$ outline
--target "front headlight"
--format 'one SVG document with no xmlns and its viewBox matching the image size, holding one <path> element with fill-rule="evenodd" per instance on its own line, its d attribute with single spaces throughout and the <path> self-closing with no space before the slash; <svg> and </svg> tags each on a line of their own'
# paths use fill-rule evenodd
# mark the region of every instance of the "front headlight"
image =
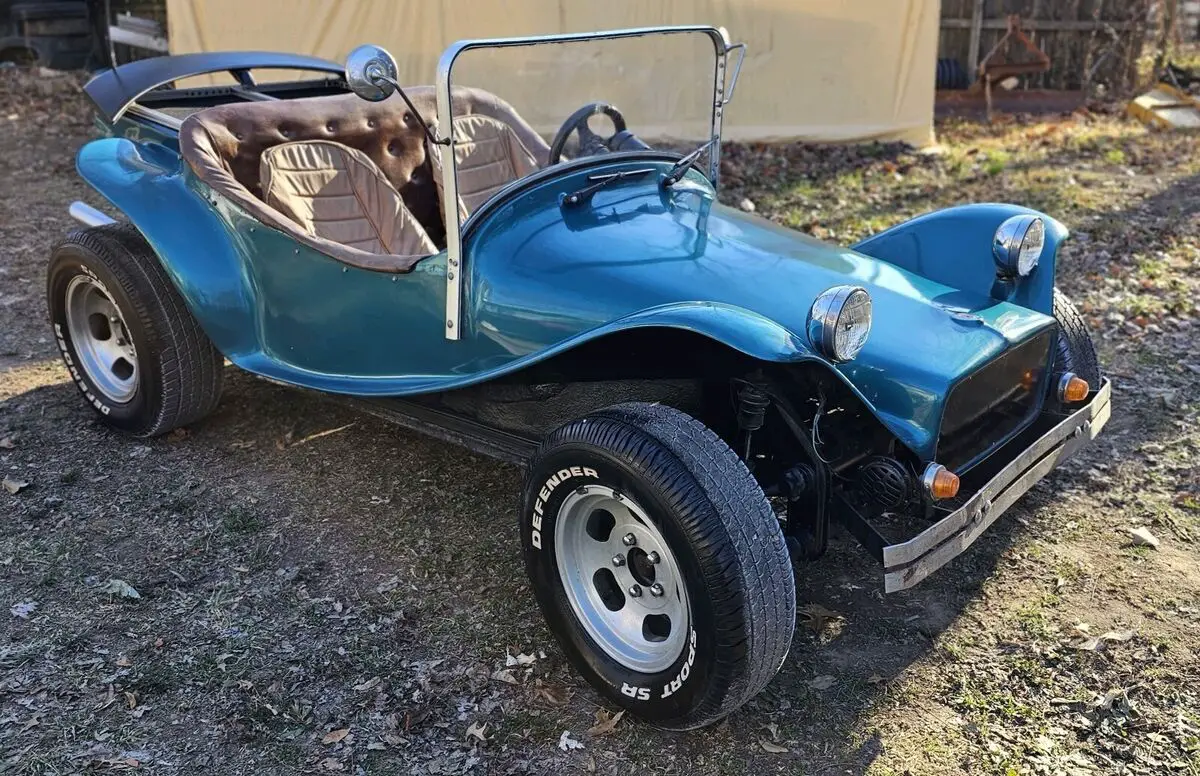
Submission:
<svg viewBox="0 0 1200 776">
<path fill-rule="evenodd" d="M 849 361 L 856 357 L 865 344 L 871 327 L 872 315 L 872 301 L 866 290 L 860 287 L 845 285 L 830 288 L 818 296 L 810 311 L 807 328 L 810 342 L 822 355 L 836 362 Z"/>
<path fill-rule="evenodd" d="M 1045 225 L 1040 217 L 1029 215 L 1018 215 L 1005 220 L 997 230 L 994 236 L 992 249 L 994 258 L 1001 273 L 1010 277 L 1016 275 L 1024 277 L 1030 274 L 1039 262 L 1045 242 Z"/>
</svg>

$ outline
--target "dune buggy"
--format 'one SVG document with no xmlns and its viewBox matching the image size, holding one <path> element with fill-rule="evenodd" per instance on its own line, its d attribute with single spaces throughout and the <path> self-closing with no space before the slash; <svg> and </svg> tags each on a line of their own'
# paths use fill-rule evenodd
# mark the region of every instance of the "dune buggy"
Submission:
<svg viewBox="0 0 1200 776">
<path fill-rule="evenodd" d="M 394 60 L 381 48 L 362 46 L 344 66 L 309 57 L 256 52 L 190 54 L 138 61 L 99 74 L 86 87 L 105 135 L 79 151 L 78 174 L 125 216 L 119 223 L 81 202 L 70 209 L 85 226 L 56 247 L 48 267 L 48 304 L 55 337 L 79 390 L 107 424 L 136 436 L 154 436 L 202 419 L 219 401 L 225 361 L 264 378 L 345 397 L 381 417 L 527 468 L 519 520 L 525 563 L 545 619 L 575 667 L 610 700 L 659 726 L 680 729 L 710 724 L 759 692 L 783 665 L 797 616 L 792 562 L 822 554 L 832 523 L 842 524 L 881 563 L 887 592 L 912 586 L 959 554 L 1058 462 L 1097 435 L 1109 415 L 1109 388 L 1080 315 L 1055 287 L 1055 263 L 1067 230 L 1052 217 L 1010 204 L 966 205 L 920 216 L 848 248 L 830 245 L 718 202 L 722 123 L 745 51 L 718 28 L 693 26 L 459 42 L 441 56 L 435 86 L 400 87 Z M 475 52 L 519 50 L 528 55 L 522 77 L 564 72 L 544 63 L 554 53 L 596 69 L 595 91 L 624 65 L 577 55 L 577 47 L 620 41 L 662 46 L 682 38 L 700 46 L 686 77 L 704 89 L 700 137 L 683 146 L 637 133 L 662 121 L 584 96 L 554 134 L 532 124 L 492 89 L 460 84 L 459 60 Z M 300 80 L 263 80 L 261 72 L 282 69 L 316 74 Z M 186 87 L 183 78 L 224 73 L 227 83 Z"/>
</svg>

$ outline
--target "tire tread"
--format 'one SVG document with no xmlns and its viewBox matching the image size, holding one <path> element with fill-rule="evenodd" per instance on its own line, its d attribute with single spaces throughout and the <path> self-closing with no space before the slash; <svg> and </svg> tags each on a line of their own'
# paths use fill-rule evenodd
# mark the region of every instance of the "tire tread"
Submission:
<svg viewBox="0 0 1200 776">
<path fill-rule="evenodd" d="M 706 556 L 706 582 L 714 612 L 717 646 L 712 685 L 719 690 L 706 696 L 685 718 L 661 724 L 672 729 L 690 729 L 707 725 L 735 710 L 760 692 L 780 669 L 790 648 L 796 617 L 795 578 L 778 521 L 765 495 L 745 465 L 720 437 L 695 418 L 668 406 L 630 402 L 610 407 L 560 428 L 546 439 L 534 460 L 565 442 L 585 441 L 605 448 L 636 468 L 641 476 L 669 494 L 673 509 L 688 526 L 687 532 L 698 555 Z"/>
<path fill-rule="evenodd" d="M 210 341 L 174 286 L 153 249 L 133 225 L 122 223 L 76 230 L 59 245 L 73 245 L 94 256 L 116 277 L 133 310 L 129 311 L 138 318 L 156 358 L 161 382 L 161 395 L 157 413 L 141 428 L 131 433 L 141 437 L 155 437 L 198 420 L 211 412 L 219 402 L 223 380 L 223 357 Z"/>
<path fill-rule="evenodd" d="M 1058 362 L 1066 368 L 1088 382 L 1093 389 L 1100 386 L 1101 372 L 1097 354 L 1086 323 L 1081 315 L 1068 297 L 1056 287 L 1053 294 L 1053 314 L 1059 325 L 1059 336 L 1056 343 L 1056 353 Z"/>
</svg>

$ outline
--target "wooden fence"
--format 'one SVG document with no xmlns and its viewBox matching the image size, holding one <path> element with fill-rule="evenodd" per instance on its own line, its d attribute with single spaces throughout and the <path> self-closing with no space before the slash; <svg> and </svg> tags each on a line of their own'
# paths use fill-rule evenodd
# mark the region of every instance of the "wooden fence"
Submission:
<svg viewBox="0 0 1200 776">
<path fill-rule="evenodd" d="M 1148 19 L 1154 0 L 942 0 L 939 57 L 958 60 L 974 78 L 977 65 L 1006 33 L 1008 14 L 1020 14 L 1023 29 L 1035 44 L 1051 58 L 1051 68 L 1047 73 L 1022 78 L 1025 88 L 1087 90 L 1102 84 L 1111 94 L 1124 94 L 1136 87 L 1137 63 L 1152 22 Z"/>
</svg>

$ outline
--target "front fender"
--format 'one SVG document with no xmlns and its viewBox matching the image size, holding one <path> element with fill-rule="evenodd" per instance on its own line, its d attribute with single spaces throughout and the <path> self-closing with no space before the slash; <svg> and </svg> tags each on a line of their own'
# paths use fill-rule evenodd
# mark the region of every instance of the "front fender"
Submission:
<svg viewBox="0 0 1200 776">
<path fill-rule="evenodd" d="M 918 414 L 911 411 L 916 399 L 902 389 L 880 392 L 873 402 L 840 370 L 835 368 L 812 350 L 806 339 L 758 313 L 731 305 L 711 303 L 679 303 L 643 310 L 587 332 L 562 344 L 555 352 L 560 352 L 594 339 L 624 330 L 645 327 L 675 328 L 703 335 L 760 361 L 782 363 L 818 362 L 824 366 L 827 373 L 845 385 L 897 439 L 919 455 L 930 456 L 933 437 L 929 429 L 919 423 Z"/>
<path fill-rule="evenodd" d="M 991 252 L 993 234 L 1003 221 L 1015 215 L 1032 214 L 1043 218 L 1046 229 L 1045 246 L 1039 266 L 1028 277 L 1018 279 L 1006 301 L 1049 315 L 1053 314 L 1053 297 L 1058 249 L 1069 233 L 1064 225 L 1043 213 L 1019 206 L 1006 204 L 977 204 L 948 208 L 917 217 L 871 237 L 852 247 L 855 251 L 880 259 L 950 287 L 987 296 L 991 296 L 996 269 Z"/>
<path fill-rule="evenodd" d="M 208 200 L 192 184 L 183 162 L 174 150 L 159 144 L 112 137 L 85 143 L 77 157 L 77 169 L 81 177 L 124 214 L 149 243 L 191 311 L 217 349 L 231 359 L 259 350 L 252 284 L 234 241 Z"/>
</svg>

